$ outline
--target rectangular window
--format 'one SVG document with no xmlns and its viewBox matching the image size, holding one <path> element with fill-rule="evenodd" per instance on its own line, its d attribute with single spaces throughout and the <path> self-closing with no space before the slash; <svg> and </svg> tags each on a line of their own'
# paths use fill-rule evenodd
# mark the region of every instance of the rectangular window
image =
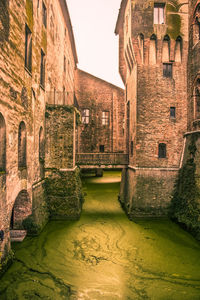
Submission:
<svg viewBox="0 0 200 300">
<path fill-rule="evenodd" d="M 102 114 L 102 125 L 109 125 L 109 112 L 107 111 L 103 111 Z"/>
<path fill-rule="evenodd" d="M 164 143 L 160 143 L 159 146 L 158 157 L 161 158 L 166 158 L 166 144 Z"/>
<path fill-rule="evenodd" d="M 165 77 L 172 78 L 172 64 L 166 63 L 164 63 L 163 66 L 163 76 Z"/>
<path fill-rule="evenodd" d="M 41 50 L 41 58 L 40 73 L 40 84 L 44 89 L 45 85 L 45 55 L 42 49 Z"/>
<path fill-rule="evenodd" d="M 31 73 L 32 69 L 32 34 L 28 26 L 26 24 L 25 29 L 25 66 Z"/>
<path fill-rule="evenodd" d="M 99 147 L 99 151 L 102 153 L 104 153 L 104 145 L 100 145 Z"/>
<path fill-rule="evenodd" d="M 85 124 L 89 124 L 89 121 L 90 113 L 89 109 L 84 109 L 82 113 L 82 123 Z"/>
<path fill-rule="evenodd" d="M 170 118 L 174 118 L 175 120 L 176 116 L 176 108 L 174 107 L 170 107 Z"/>
<path fill-rule="evenodd" d="M 155 3 L 154 6 L 154 24 L 164 24 L 164 12 L 165 4 L 161 3 Z"/>
<path fill-rule="evenodd" d="M 133 156 L 133 141 L 131 141 L 131 156 Z"/>
<path fill-rule="evenodd" d="M 42 8 L 42 15 L 43 23 L 46 29 L 47 25 L 47 10 L 45 5 L 43 1 Z"/>
</svg>

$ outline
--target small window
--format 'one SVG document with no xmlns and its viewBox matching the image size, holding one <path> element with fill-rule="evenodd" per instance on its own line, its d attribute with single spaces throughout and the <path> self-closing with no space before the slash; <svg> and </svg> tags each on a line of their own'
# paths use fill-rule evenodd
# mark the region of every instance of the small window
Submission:
<svg viewBox="0 0 200 300">
<path fill-rule="evenodd" d="M 26 150 L 26 127 L 24 122 L 21 122 L 19 126 L 18 137 L 18 167 L 21 168 L 26 168 Z"/>
<path fill-rule="evenodd" d="M 161 3 L 155 3 L 154 6 L 154 24 L 164 24 L 164 10 L 165 4 Z"/>
<path fill-rule="evenodd" d="M 89 109 L 84 109 L 82 113 L 82 123 L 85 124 L 89 124 L 89 121 L 90 113 Z"/>
<path fill-rule="evenodd" d="M 104 145 L 100 145 L 99 147 L 99 151 L 102 153 L 104 153 Z"/>
<path fill-rule="evenodd" d="M 107 111 L 103 111 L 102 114 L 102 125 L 109 125 L 109 112 Z"/>
<path fill-rule="evenodd" d="M 131 156 L 133 156 L 133 141 L 131 141 Z"/>
<path fill-rule="evenodd" d="M 66 57 L 64 55 L 64 72 L 66 72 Z"/>
<path fill-rule="evenodd" d="M 42 10 L 42 15 L 43 23 L 46 29 L 47 25 L 47 10 L 45 5 L 43 1 Z"/>
<path fill-rule="evenodd" d="M 164 63 L 163 66 L 163 76 L 166 77 L 172 78 L 172 64 Z"/>
<path fill-rule="evenodd" d="M 40 83 L 43 88 L 45 87 L 45 55 L 42 49 L 41 52 L 41 59 L 40 74 Z"/>
<path fill-rule="evenodd" d="M 176 117 L 176 108 L 174 107 L 170 107 L 170 118 L 171 118 L 175 119 Z"/>
<path fill-rule="evenodd" d="M 0 171 L 5 171 L 6 167 L 6 126 L 4 118 L 2 114 L 0 112 Z"/>
<path fill-rule="evenodd" d="M 32 34 L 28 26 L 26 24 L 25 29 L 25 66 L 31 73 L 32 69 Z"/>
<path fill-rule="evenodd" d="M 166 144 L 162 143 L 160 143 L 159 146 L 158 157 L 161 158 L 166 158 Z"/>
</svg>

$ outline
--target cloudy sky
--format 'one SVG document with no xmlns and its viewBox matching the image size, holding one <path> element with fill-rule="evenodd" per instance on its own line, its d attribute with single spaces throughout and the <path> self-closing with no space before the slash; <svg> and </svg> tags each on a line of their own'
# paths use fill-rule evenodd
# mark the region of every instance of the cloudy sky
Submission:
<svg viewBox="0 0 200 300">
<path fill-rule="evenodd" d="M 120 6 L 121 0 L 66 0 L 68 5 L 75 37 L 77 51 L 79 63 L 78 67 L 83 70 L 114 84 L 124 88 L 124 87 L 118 72 L 118 38 L 114 33 L 115 27 Z"/>
</svg>

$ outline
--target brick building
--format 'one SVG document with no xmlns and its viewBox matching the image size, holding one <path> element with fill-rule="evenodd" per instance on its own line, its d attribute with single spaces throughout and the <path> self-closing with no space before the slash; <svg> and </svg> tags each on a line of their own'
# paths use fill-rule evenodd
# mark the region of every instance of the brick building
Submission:
<svg viewBox="0 0 200 300">
<path fill-rule="evenodd" d="M 81 70 L 77 69 L 76 74 L 76 96 L 80 113 L 81 113 L 81 123 L 78 129 L 77 150 L 79 159 L 87 159 L 86 164 L 90 162 L 89 154 L 93 155 L 93 159 L 97 153 L 101 153 L 102 157 L 106 157 L 107 160 L 110 160 L 110 164 L 114 163 L 113 158 L 118 154 L 126 152 L 125 145 L 124 115 L 125 109 L 124 90 L 92 75 Z"/>
<path fill-rule="evenodd" d="M 31 222 L 35 224 L 36 231 L 40 230 L 48 219 L 49 213 L 53 216 L 58 215 L 76 217 L 80 214 L 80 189 L 78 175 L 75 166 L 75 143 L 76 111 L 74 107 L 74 81 L 77 57 L 71 22 L 67 6 L 65 0 L 40 0 L 36 1 L 28 0 L 2 0 L 0 4 L 0 189 L 0 223 L 5 233 L 5 239 L 0 245 L 0 250 L 5 254 L 9 252 L 10 242 L 10 229 L 22 228 L 22 221 L 29 216 Z M 54 201 L 58 201 L 58 196 L 53 191 L 54 184 L 63 184 L 58 180 L 61 173 L 65 179 L 63 185 L 71 191 L 72 195 L 68 192 L 69 198 L 63 197 L 62 209 L 70 207 L 67 213 L 53 211 Z M 44 196 L 44 189 L 46 185 L 47 201 Z M 46 183 L 44 177 L 49 178 Z"/>
<path fill-rule="evenodd" d="M 170 203 L 175 178 L 180 167 L 184 144 L 183 137 L 187 127 L 187 73 L 188 41 L 188 5 L 184 1 L 166 1 L 122 0 L 115 32 L 119 37 L 119 71 L 126 88 L 126 125 L 127 151 L 129 155 L 129 166 L 123 173 L 121 192 L 121 200 L 128 214 L 133 215 L 164 215 Z"/>
</svg>

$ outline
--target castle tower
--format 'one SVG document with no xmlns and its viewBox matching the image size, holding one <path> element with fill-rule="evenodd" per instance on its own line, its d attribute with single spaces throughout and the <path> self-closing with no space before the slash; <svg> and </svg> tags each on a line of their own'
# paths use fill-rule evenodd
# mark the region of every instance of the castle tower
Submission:
<svg viewBox="0 0 200 300">
<path fill-rule="evenodd" d="M 171 198 L 175 178 L 180 167 L 184 144 L 183 134 L 185 133 L 187 125 L 187 62 L 188 40 L 188 5 L 184 0 L 170 1 L 122 0 L 115 32 L 119 37 L 119 71 L 126 88 L 126 123 L 127 149 L 129 156 L 129 164 L 123 175 L 120 197 L 128 215 L 161 215 L 166 214 Z"/>
</svg>

